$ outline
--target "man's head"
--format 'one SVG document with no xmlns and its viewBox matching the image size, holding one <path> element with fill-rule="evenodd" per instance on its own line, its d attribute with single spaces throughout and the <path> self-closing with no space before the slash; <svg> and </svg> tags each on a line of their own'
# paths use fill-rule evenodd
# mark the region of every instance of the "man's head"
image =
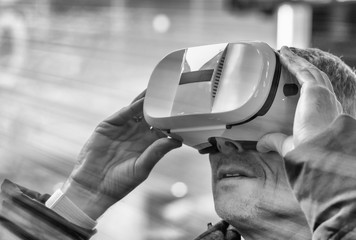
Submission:
<svg viewBox="0 0 356 240">
<path fill-rule="evenodd" d="M 226 220 L 240 231 L 246 239 L 257 237 L 251 235 L 261 235 L 267 237 L 269 232 L 273 238 L 282 239 L 284 234 L 291 239 L 293 235 L 297 239 L 309 238 L 309 229 L 304 216 L 290 188 L 284 168 L 283 159 L 276 153 L 259 153 L 255 151 L 246 151 L 240 143 L 223 138 L 215 138 L 211 140 L 217 147 L 218 151 L 209 155 L 212 170 L 213 192 L 216 211 L 220 217 Z M 302 49 L 290 48 L 294 53 L 304 58 L 326 73 L 331 81 L 338 99 L 341 103 L 345 113 L 356 116 L 356 78 L 354 72 L 338 58 L 330 54 L 317 49 Z M 281 234 L 278 238 L 276 234 Z"/>
</svg>

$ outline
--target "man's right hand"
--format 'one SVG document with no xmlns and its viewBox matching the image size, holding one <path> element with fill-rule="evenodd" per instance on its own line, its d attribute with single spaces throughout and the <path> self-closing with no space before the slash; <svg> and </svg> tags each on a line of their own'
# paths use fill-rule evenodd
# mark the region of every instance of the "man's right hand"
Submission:
<svg viewBox="0 0 356 240">
<path fill-rule="evenodd" d="M 84 146 L 81 152 L 77 163 L 73 171 L 61 190 L 68 197 L 91 218 L 96 219 L 100 216 L 112 205 L 124 197 L 147 178 L 152 169 L 159 160 L 167 153 L 173 149 L 180 147 L 182 143 L 176 140 L 168 138 L 160 131 L 150 128 L 143 117 L 143 99 L 140 99 L 129 106 L 124 108 L 99 124 L 90 138 Z"/>
</svg>

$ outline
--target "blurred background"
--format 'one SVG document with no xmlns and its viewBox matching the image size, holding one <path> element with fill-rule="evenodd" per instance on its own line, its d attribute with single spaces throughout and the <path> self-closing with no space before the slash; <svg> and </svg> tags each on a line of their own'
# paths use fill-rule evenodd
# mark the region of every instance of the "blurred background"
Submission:
<svg viewBox="0 0 356 240">
<path fill-rule="evenodd" d="M 0 0 L 0 181 L 6 178 L 38 191 L 52 193 L 60 186 L 71 171 L 81 148 L 98 123 L 109 115 L 130 103 L 133 98 L 146 88 L 152 69 L 167 53 L 176 49 L 199 45 L 246 40 L 257 40 L 266 42 L 275 49 L 284 45 L 302 47 L 317 47 L 340 56 L 352 67 L 356 65 L 356 49 L 353 40 L 356 34 L 356 18 L 352 14 L 356 9 L 356 4 L 352 1 L 315 0 L 295 1 L 269 0 L 58 0 Z M 192 239 L 207 229 L 206 223 L 220 221 L 215 213 L 211 194 L 210 169 L 207 156 L 201 156 L 195 150 L 184 147 L 168 154 L 156 167 L 148 180 L 123 200 L 111 208 L 99 221 L 99 233 L 92 239 L 128 239 L 135 240 Z"/>
</svg>

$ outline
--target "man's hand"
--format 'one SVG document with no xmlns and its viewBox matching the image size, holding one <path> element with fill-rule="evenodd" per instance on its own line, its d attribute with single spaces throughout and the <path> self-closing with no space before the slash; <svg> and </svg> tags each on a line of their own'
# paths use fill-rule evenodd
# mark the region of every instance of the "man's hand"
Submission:
<svg viewBox="0 0 356 240">
<path fill-rule="evenodd" d="M 168 138 L 162 133 L 151 128 L 146 122 L 143 117 L 143 99 L 140 99 L 129 106 L 121 110 L 99 124 L 92 135 L 83 148 L 81 152 L 77 163 L 73 171 L 67 181 L 61 189 L 72 201 L 92 218 L 96 219 L 105 212 L 108 208 L 126 195 L 146 179 L 154 166 L 164 155 L 173 149 L 181 146 L 181 142 Z"/>
<path fill-rule="evenodd" d="M 301 86 L 301 92 L 296 111 L 294 120 L 293 135 L 289 136 L 279 133 L 268 134 L 261 138 L 257 145 L 257 149 L 261 152 L 276 151 L 283 157 L 289 152 L 301 144 L 311 139 L 315 136 L 320 133 L 331 124 L 338 115 L 342 114 L 342 106 L 336 97 L 332 86 L 328 76 L 306 60 L 294 54 L 286 46 L 281 49 L 280 59 L 283 66 L 294 76 L 295 76 Z"/>
</svg>

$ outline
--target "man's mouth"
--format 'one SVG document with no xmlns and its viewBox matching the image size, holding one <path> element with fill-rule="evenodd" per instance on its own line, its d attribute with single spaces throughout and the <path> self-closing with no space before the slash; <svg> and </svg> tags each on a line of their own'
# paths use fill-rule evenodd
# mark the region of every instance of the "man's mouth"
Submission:
<svg viewBox="0 0 356 240">
<path fill-rule="evenodd" d="M 253 172 L 243 169 L 233 169 L 229 168 L 227 169 L 219 169 L 217 174 L 218 178 L 218 180 L 226 179 L 231 178 L 256 178 L 256 177 L 253 173 Z"/>
<path fill-rule="evenodd" d="M 236 173 L 226 173 L 228 174 L 223 174 L 222 178 L 226 178 L 237 177 L 246 177 L 246 176 Z"/>
</svg>

